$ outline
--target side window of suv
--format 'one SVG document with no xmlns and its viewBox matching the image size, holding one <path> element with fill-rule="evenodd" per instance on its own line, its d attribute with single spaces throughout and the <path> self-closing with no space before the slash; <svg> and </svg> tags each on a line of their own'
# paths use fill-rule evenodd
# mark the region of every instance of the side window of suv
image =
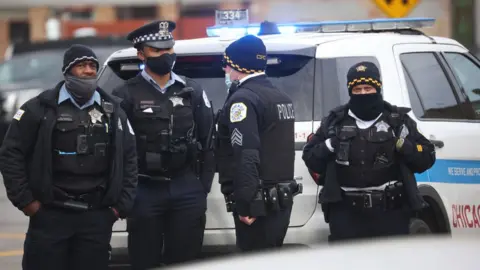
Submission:
<svg viewBox="0 0 480 270">
<path fill-rule="evenodd" d="M 347 74 L 349 69 L 354 65 L 360 62 L 366 61 L 374 63 L 381 70 L 378 60 L 372 56 L 361 56 L 356 57 L 342 57 L 322 59 L 316 59 L 316 67 L 314 104 L 314 120 L 317 121 L 328 115 L 331 110 L 341 105 L 346 104 L 349 100 L 349 96 L 347 86 Z"/>
<path fill-rule="evenodd" d="M 459 53 L 445 53 L 445 57 L 448 63 L 452 69 L 460 85 L 463 89 L 472 105 L 475 115 L 476 119 L 480 119 L 480 69 L 478 65 L 474 62 L 467 56 L 463 54 Z"/>
<path fill-rule="evenodd" d="M 454 93 L 450 83 L 434 53 L 423 52 L 421 53 L 407 53 L 400 56 L 401 61 L 403 65 L 406 80 L 410 99 L 411 100 L 413 113 L 420 119 L 465 119 L 460 106 Z"/>
</svg>

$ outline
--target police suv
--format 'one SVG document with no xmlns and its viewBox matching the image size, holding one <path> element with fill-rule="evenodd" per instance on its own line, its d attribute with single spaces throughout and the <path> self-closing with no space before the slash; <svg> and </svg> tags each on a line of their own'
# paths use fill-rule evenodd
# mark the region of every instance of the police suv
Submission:
<svg viewBox="0 0 480 270">
<path fill-rule="evenodd" d="M 458 234 L 466 232 L 480 234 L 480 109 L 480 62 L 463 46 L 452 39 L 428 36 L 416 29 L 433 25 L 435 19 L 421 18 L 403 19 L 390 19 L 289 24 L 278 24 L 280 34 L 261 35 L 268 51 L 268 62 L 267 73 L 271 81 L 293 98 L 296 118 L 295 131 L 296 151 L 295 170 L 296 180 L 304 185 L 303 194 L 296 196 L 289 229 L 285 243 L 292 244 L 310 245 L 327 240 L 328 228 L 317 200 L 320 189 L 312 179 L 302 159 L 302 149 L 308 135 L 318 128 L 321 120 L 332 109 L 348 101 L 346 74 L 349 67 L 361 61 L 374 62 L 381 70 L 384 98 L 392 104 L 413 108 L 409 115 L 417 121 L 419 130 L 436 146 L 437 156 L 436 164 L 428 171 L 417 176 L 419 188 L 429 207 L 411 218 L 411 233 L 435 233 Z M 222 107 L 227 93 L 221 61 L 225 48 L 241 35 L 258 33 L 260 25 L 250 25 L 243 27 L 212 27 L 207 30 L 208 38 L 176 41 L 175 49 L 177 56 L 174 72 L 194 79 L 206 90 L 216 111 Z M 207 223 L 204 242 L 205 247 L 235 245 L 234 223 L 231 214 L 226 212 L 225 201 L 216 177 L 208 200 Z M 143 67 L 134 48 L 116 51 L 105 63 L 100 73 L 99 85 L 107 91 L 111 91 L 126 80 L 137 75 Z M 127 237 L 125 221 L 115 223 L 112 248 L 125 247 Z"/>
</svg>

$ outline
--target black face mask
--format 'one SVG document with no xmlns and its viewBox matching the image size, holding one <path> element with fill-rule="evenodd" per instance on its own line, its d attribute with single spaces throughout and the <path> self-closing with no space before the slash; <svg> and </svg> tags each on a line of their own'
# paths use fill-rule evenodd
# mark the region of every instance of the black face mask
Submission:
<svg viewBox="0 0 480 270">
<path fill-rule="evenodd" d="M 165 75 L 169 73 L 173 68 L 176 58 L 176 54 L 174 53 L 170 54 L 166 53 L 160 56 L 156 57 L 150 57 L 146 58 L 146 65 L 150 70 L 156 74 L 161 75 Z"/>
<path fill-rule="evenodd" d="M 97 77 L 91 78 L 80 78 L 75 76 L 69 75 L 65 75 L 65 86 L 67 90 L 78 104 L 81 105 L 85 104 L 89 100 L 90 100 L 94 93 L 97 87 Z"/>
<path fill-rule="evenodd" d="M 375 119 L 377 117 L 382 113 L 384 109 L 384 105 L 383 98 L 381 94 L 351 94 L 349 104 L 349 109 L 359 118 L 366 121 L 370 121 Z"/>
</svg>

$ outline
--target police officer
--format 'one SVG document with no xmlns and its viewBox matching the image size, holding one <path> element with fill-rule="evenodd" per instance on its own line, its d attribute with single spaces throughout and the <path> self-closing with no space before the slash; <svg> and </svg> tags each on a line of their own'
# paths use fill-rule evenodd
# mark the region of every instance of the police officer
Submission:
<svg viewBox="0 0 480 270">
<path fill-rule="evenodd" d="M 236 233 L 237 247 L 244 251 L 249 251 L 282 246 L 289 225 L 294 193 L 299 191 L 299 187 L 294 180 L 294 124 L 295 118 L 293 105 L 291 99 L 272 84 L 267 78 L 265 72 L 267 61 L 266 48 L 262 40 L 252 35 L 247 35 L 232 43 L 226 49 L 223 60 L 227 88 L 229 92 L 223 108 L 219 113 L 217 156 L 221 189 L 226 198 L 228 211 L 233 211 Z"/>
<path fill-rule="evenodd" d="M 15 114 L 0 151 L 0 167 L 9 198 L 14 205 L 30 218 L 29 226 L 24 245 L 23 268 L 27 270 L 42 269 L 57 270 L 72 269 L 108 269 L 109 257 L 109 247 L 113 224 L 119 218 L 125 218 L 132 206 L 136 194 L 137 174 L 137 160 L 134 134 L 125 114 L 116 100 L 97 87 L 96 78 L 99 63 L 96 56 L 90 48 L 80 45 L 73 45 L 65 52 L 62 72 L 65 79 L 54 87 L 27 101 Z"/>
<path fill-rule="evenodd" d="M 323 186 L 319 200 L 330 228 L 329 241 L 381 236 L 405 235 L 409 233 L 409 221 L 413 210 L 419 210 L 426 206 L 418 191 L 414 173 L 421 173 L 430 168 L 435 162 L 434 146 L 417 129 L 416 124 L 407 114 L 411 109 L 393 106 L 382 99 L 382 84 L 379 71 L 376 65 L 370 62 L 361 62 L 350 68 L 347 75 L 347 85 L 350 97 L 348 104 L 336 108 L 321 122 L 321 126 L 311 138 L 304 148 L 303 159 L 310 170 L 320 174 L 318 184 Z"/>
<path fill-rule="evenodd" d="M 139 159 L 139 177 L 138 195 L 131 219 L 128 220 L 129 244 L 129 252 L 133 269 L 145 269 L 161 263 L 170 264 L 195 259 L 201 250 L 206 219 L 206 199 L 211 186 L 215 169 L 210 137 L 213 131 L 213 112 L 205 91 L 193 80 L 180 76 L 172 72 L 176 58 L 173 48 L 175 42 L 171 33 L 175 28 L 175 23 L 170 21 L 156 21 L 134 30 L 127 37 L 138 51 L 138 56 L 145 64 L 145 69 L 135 77 L 129 80 L 125 84 L 114 90 L 113 94 L 123 98 L 122 106 L 126 111 L 136 133 Z M 160 261 L 161 250 L 164 249 L 164 259 Z"/>
</svg>

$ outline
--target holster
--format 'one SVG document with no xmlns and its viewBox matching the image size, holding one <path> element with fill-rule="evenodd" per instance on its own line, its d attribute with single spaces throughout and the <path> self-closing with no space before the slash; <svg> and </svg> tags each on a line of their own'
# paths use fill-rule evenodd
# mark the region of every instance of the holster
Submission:
<svg viewBox="0 0 480 270">
<path fill-rule="evenodd" d="M 403 207 L 406 203 L 405 192 L 405 190 L 402 182 L 397 182 L 396 183 L 389 185 L 385 188 L 385 195 L 386 209 L 399 209 Z"/>
<path fill-rule="evenodd" d="M 279 204 L 281 208 L 282 209 L 286 209 L 293 206 L 293 191 L 290 184 L 278 184 Z"/>
</svg>

